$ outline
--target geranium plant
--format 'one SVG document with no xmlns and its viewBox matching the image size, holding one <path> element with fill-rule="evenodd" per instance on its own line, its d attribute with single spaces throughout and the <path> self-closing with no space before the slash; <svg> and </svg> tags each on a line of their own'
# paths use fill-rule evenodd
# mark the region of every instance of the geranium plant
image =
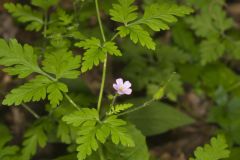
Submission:
<svg viewBox="0 0 240 160">
<path fill-rule="evenodd" d="M 16 21 L 23 24 L 26 30 L 39 33 L 41 41 L 28 44 L 22 44 L 16 39 L 0 39 L 0 65 L 4 66 L 3 71 L 25 82 L 9 91 L 1 104 L 7 106 L 20 106 L 28 111 L 37 119 L 26 129 L 21 145 L 7 145 L 11 138 L 9 131 L 4 125 L 0 125 L 4 138 L 0 140 L 0 160 L 30 160 L 35 156 L 39 148 L 44 148 L 49 143 L 58 143 L 65 144 L 67 148 L 62 156 L 54 158 L 58 160 L 86 160 L 146 160 L 150 159 L 145 137 L 158 134 L 173 128 L 192 123 L 193 119 L 173 108 L 163 105 L 159 101 L 165 96 L 171 100 L 176 101 L 178 89 L 171 84 L 178 85 L 178 73 L 169 69 L 163 80 L 157 78 L 148 80 L 152 75 L 146 77 L 144 67 L 139 66 L 140 70 L 136 71 L 139 63 L 144 66 L 145 61 L 141 62 L 141 58 L 131 59 L 128 74 L 116 75 L 113 77 L 124 77 L 113 80 L 107 78 L 108 70 L 112 69 L 109 60 L 116 59 L 124 60 L 123 56 L 128 54 L 129 47 L 125 43 L 137 48 L 145 48 L 151 54 L 159 49 L 160 42 L 156 35 L 171 28 L 182 17 L 192 14 L 193 10 L 190 6 L 169 2 L 150 3 L 144 2 L 144 6 L 140 6 L 133 0 L 120 0 L 111 2 L 96 0 L 75 0 L 71 3 L 73 7 L 71 11 L 64 8 L 59 4 L 61 0 L 31 0 L 31 5 L 16 3 L 5 3 L 4 8 L 14 17 Z M 211 140 L 211 144 L 197 149 L 195 153 L 196 160 L 216 160 L 229 157 L 229 153 L 224 136 L 221 135 Z M 93 70 L 102 72 L 97 88 L 99 94 L 87 92 L 77 86 L 82 86 L 84 76 L 93 74 Z M 133 95 L 139 91 L 133 89 L 139 85 L 135 78 L 143 83 L 152 82 L 158 82 L 148 87 L 149 97 L 142 99 L 134 99 Z M 165 128 L 160 128 L 157 124 L 162 116 L 156 113 L 166 114 L 166 122 L 171 114 L 175 121 Z M 208 49 L 208 45 L 217 43 L 215 38 L 207 38 L 202 44 L 204 53 Z M 34 104 L 42 100 L 45 107 L 45 113 L 37 113 Z M 91 17 L 95 18 L 97 28 L 85 26 Z M 216 57 L 206 59 L 207 55 L 202 55 L 201 61 L 203 65 L 216 59 Z M 187 20 L 194 29 L 199 27 L 192 17 Z M 220 28 L 222 33 L 233 23 L 229 19 L 227 24 Z M 113 28 L 108 28 L 105 22 L 112 23 Z M 225 47 L 218 47 L 216 52 L 221 52 Z M 206 37 L 206 35 L 199 31 L 197 35 Z M 133 48 L 132 52 L 138 53 L 138 49 Z M 138 120 L 139 117 L 146 118 L 146 120 Z M 156 60 L 157 65 L 163 63 Z M 152 116 L 156 120 L 147 119 Z M 218 155 L 211 158 L 211 154 Z M 190 57 L 182 58 L 184 61 Z M 153 71 L 152 76 L 157 73 Z"/>
</svg>

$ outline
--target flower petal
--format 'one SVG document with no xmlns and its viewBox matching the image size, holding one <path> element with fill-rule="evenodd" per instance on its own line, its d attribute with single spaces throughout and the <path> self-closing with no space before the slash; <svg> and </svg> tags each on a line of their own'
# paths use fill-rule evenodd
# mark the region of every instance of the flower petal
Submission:
<svg viewBox="0 0 240 160">
<path fill-rule="evenodd" d="M 117 93 L 120 95 L 124 95 L 126 93 L 122 90 L 117 90 Z"/>
<path fill-rule="evenodd" d="M 113 88 L 118 91 L 119 89 L 119 84 L 118 86 L 115 82 L 113 85 Z"/>
<path fill-rule="evenodd" d="M 123 79 L 122 78 L 118 78 L 116 81 L 117 85 L 123 85 Z"/>
<path fill-rule="evenodd" d="M 124 85 L 124 88 L 129 88 L 133 85 L 128 81 L 125 81 L 123 85 Z"/>
<path fill-rule="evenodd" d="M 129 95 L 132 93 L 132 89 L 125 89 L 124 92 L 124 94 Z"/>
</svg>

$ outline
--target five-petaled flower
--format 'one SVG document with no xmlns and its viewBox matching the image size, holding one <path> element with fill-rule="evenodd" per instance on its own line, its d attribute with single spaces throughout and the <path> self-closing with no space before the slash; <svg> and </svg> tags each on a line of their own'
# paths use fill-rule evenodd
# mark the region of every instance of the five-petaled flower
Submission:
<svg viewBox="0 0 240 160">
<path fill-rule="evenodd" d="M 125 95 L 130 95 L 132 93 L 131 84 L 129 81 L 125 81 L 124 83 L 122 78 L 118 78 L 117 80 L 116 78 L 116 83 L 113 84 L 113 88 L 117 91 L 117 94 L 122 95 L 127 94 Z"/>
</svg>

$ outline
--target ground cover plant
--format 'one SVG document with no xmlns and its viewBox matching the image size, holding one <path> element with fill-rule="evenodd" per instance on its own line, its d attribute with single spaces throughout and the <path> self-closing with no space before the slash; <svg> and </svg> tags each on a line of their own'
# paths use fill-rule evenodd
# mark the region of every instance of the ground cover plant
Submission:
<svg viewBox="0 0 240 160">
<path fill-rule="evenodd" d="M 240 4 L 234 1 L 214 0 L 115 0 L 108 1 L 98 0 L 40 0 L 18 1 L 4 0 L 0 5 L 0 18 L 3 22 L 0 26 L 0 50 L 1 80 L 0 86 L 2 103 L 0 110 L 1 117 L 0 128 L 0 160 L 7 160 L 156 160 L 237 160 L 240 154 L 240 138 L 239 134 L 240 128 L 240 91 L 239 63 L 240 55 L 240 36 L 238 19 L 240 15 L 234 8 L 240 9 Z"/>
</svg>

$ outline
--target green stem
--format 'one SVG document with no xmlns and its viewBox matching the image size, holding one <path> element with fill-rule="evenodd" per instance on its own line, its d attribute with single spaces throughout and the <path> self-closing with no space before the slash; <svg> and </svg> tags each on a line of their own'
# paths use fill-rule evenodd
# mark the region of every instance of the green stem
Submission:
<svg viewBox="0 0 240 160">
<path fill-rule="evenodd" d="M 102 146 L 100 146 L 98 150 L 99 155 L 100 159 L 101 160 L 105 160 L 104 154 L 102 148 Z"/>
<path fill-rule="evenodd" d="M 103 92 L 105 84 L 106 77 L 107 63 L 107 54 L 106 57 L 104 61 L 103 68 L 102 78 L 100 91 L 99 94 L 98 102 L 97 107 L 98 112 L 100 113 L 101 109 L 101 105 L 103 96 Z M 100 14 L 98 0 L 95 0 L 96 9 L 98 22 L 99 24 L 99 26 L 101 33 L 103 41 L 106 42 L 106 38 L 104 32 L 101 19 Z"/>
<path fill-rule="evenodd" d="M 150 105 L 151 104 L 157 100 L 154 98 L 152 98 L 152 99 L 146 102 L 139 106 L 132 109 L 130 109 L 117 115 L 118 116 L 120 116 L 128 114 L 136 111 L 146 107 Z M 170 82 L 176 73 L 174 72 L 173 72 L 163 87 L 166 88 L 167 86 Z"/>
<path fill-rule="evenodd" d="M 38 73 L 49 78 L 49 79 L 53 81 L 57 81 L 57 79 L 48 74 L 42 70 L 40 69 Z"/>
<path fill-rule="evenodd" d="M 114 34 L 114 35 L 111 39 L 111 41 L 115 40 L 116 38 L 119 34 L 120 33 L 118 33 Z"/>
<path fill-rule="evenodd" d="M 98 2 L 98 0 L 95 0 L 96 9 L 98 22 L 99 24 L 100 29 L 103 41 L 105 42 L 106 40 L 104 32 L 102 23 L 100 15 L 99 7 Z"/>
<path fill-rule="evenodd" d="M 106 57 L 104 61 L 103 68 L 102 78 L 101 87 L 100 89 L 98 103 L 97 108 L 99 115 L 101 110 L 101 105 L 102 101 L 103 93 L 105 82 L 106 77 L 107 61 L 107 54 Z M 103 41 L 106 42 L 106 40 L 103 28 L 102 23 L 100 16 L 99 6 L 98 4 L 98 0 L 95 0 L 95 1 L 97 16 L 98 21 L 102 37 Z M 102 150 L 102 147 L 100 146 L 98 151 L 99 153 L 100 160 L 105 160 L 104 154 Z"/>
<path fill-rule="evenodd" d="M 47 36 L 47 29 L 48 19 L 48 15 L 47 11 L 45 11 L 44 16 L 44 32 L 43 30 L 44 38 L 48 37 Z"/>
<path fill-rule="evenodd" d="M 47 37 L 47 32 L 48 18 L 48 14 L 47 9 L 44 13 L 44 30 L 43 32 L 45 40 Z M 47 73 L 41 70 L 38 72 L 38 73 L 43 75 L 47 77 L 51 80 L 55 82 L 59 80 L 53 77 Z M 78 110 L 80 110 L 80 109 L 76 103 L 72 100 L 70 96 L 68 96 L 65 92 L 64 95 L 71 104 Z"/>
<path fill-rule="evenodd" d="M 41 118 L 40 117 L 35 111 L 33 111 L 30 107 L 23 103 L 22 105 L 23 107 L 24 108 L 30 113 L 37 119 Z"/>
<path fill-rule="evenodd" d="M 112 107 L 113 107 L 115 103 L 118 96 L 118 94 L 115 94 L 112 101 L 111 106 Z"/>
<path fill-rule="evenodd" d="M 55 82 L 59 80 L 55 78 L 45 72 L 41 70 L 38 72 L 38 73 L 43 75 L 47 77 L 51 80 Z M 71 104 L 78 110 L 80 110 L 79 106 L 72 100 L 70 96 L 68 96 L 65 92 L 64 95 Z"/>
<path fill-rule="evenodd" d="M 79 106 L 72 100 L 70 96 L 69 96 L 65 93 L 64 95 L 73 106 L 78 110 L 80 110 Z"/>
<path fill-rule="evenodd" d="M 154 102 L 156 100 L 152 99 L 139 106 L 132 109 L 128 110 L 125 112 L 123 112 L 117 115 L 118 116 L 122 116 L 136 111 L 144 108 L 148 106 Z"/>
<path fill-rule="evenodd" d="M 98 102 L 97 107 L 98 112 L 100 113 L 102 100 L 103 96 L 103 92 L 105 84 L 106 76 L 107 61 L 107 55 L 104 61 L 103 68 L 102 78 L 101 83 L 101 88 L 100 89 Z"/>
</svg>

